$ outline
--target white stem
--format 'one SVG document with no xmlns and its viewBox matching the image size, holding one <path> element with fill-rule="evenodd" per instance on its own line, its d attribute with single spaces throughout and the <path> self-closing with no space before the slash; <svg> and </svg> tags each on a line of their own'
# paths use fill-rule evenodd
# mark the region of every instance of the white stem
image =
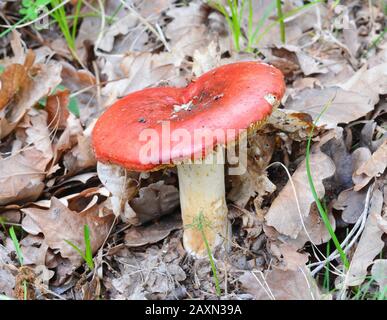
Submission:
<svg viewBox="0 0 387 320">
<path fill-rule="evenodd" d="M 202 164 L 182 164 L 177 166 L 179 182 L 180 200 L 184 229 L 183 244 L 187 252 L 197 257 L 207 256 L 207 252 L 203 236 L 197 225 L 197 221 L 200 214 L 202 214 L 205 222 L 203 228 L 204 234 L 211 250 L 222 244 L 228 249 L 231 232 L 231 227 L 227 217 L 227 208 L 225 196 L 224 165 L 224 148 L 218 148 L 218 151 L 211 155 L 211 160 L 205 159 Z M 220 157 L 223 160 L 219 161 Z"/>
</svg>

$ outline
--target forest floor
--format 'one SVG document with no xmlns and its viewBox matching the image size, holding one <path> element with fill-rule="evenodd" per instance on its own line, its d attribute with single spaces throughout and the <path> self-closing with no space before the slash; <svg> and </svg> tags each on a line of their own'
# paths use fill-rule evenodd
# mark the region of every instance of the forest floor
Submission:
<svg viewBox="0 0 387 320">
<path fill-rule="evenodd" d="M 373 299 L 387 299 L 387 192 L 385 171 L 387 162 L 387 40 L 387 1 L 313 1 L 287 0 L 282 2 L 265 0 L 241 1 L 105 0 L 0 1 L 0 299 Z M 177 173 L 175 167 L 149 173 L 126 172 L 125 189 L 116 193 L 122 174 L 112 175 L 110 184 L 102 184 L 97 173 L 97 163 L 91 144 L 91 133 L 98 117 L 118 99 L 137 90 L 159 86 L 184 86 L 204 72 L 220 65 L 249 60 L 266 62 L 280 69 L 285 77 L 287 88 L 278 110 L 258 133 L 248 139 L 248 169 L 243 175 L 226 177 L 226 196 L 232 228 L 231 251 L 213 250 L 214 266 L 209 257 L 196 259 L 187 254 L 182 243 L 184 228 L 181 221 Z"/>
</svg>

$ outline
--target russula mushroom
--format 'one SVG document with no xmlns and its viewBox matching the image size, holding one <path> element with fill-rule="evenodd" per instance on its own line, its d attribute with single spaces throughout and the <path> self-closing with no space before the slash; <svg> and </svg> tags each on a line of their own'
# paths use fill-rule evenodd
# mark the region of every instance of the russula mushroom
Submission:
<svg viewBox="0 0 387 320">
<path fill-rule="evenodd" d="M 255 62 L 241 62 L 221 66 L 204 74 L 184 88 L 163 87 L 149 88 L 132 93 L 113 104 L 98 120 L 93 130 L 92 141 L 97 160 L 107 164 L 115 164 L 132 171 L 154 171 L 173 165 L 177 165 L 181 209 L 184 228 L 183 244 L 186 250 L 195 256 L 206 256 L 206 248 L 201 232 L 191 226 L 200 213 L 209 224 L 204 227 L 204 233 L 211 250 L 230 239 L 230 224 L 227 218 L 227 207 L 225 197 L 224 162 L 218 160 L 224 156 L 224 148 L 236 143 L 242 130 L 250 134 L 263 124 L 272 111 L 280 102 L 285 90 L 285 85 L 282 73 L 271 65 Z M 197 163 L 199 159 L 204 159 L 201 163 Z"/>
</svg>

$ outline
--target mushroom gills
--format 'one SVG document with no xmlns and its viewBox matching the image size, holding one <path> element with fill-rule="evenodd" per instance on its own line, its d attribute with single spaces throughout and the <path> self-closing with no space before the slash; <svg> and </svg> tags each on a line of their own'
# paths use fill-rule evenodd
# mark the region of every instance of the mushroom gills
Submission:
<svg viewBox="0 0 387 320">
<path fill-rule="evenodd" d="M 217 150 L 200 163 L 184 163 L 177 166 L 179 182 L 180 200 L 184 229 L 183 242 L 186 251 L 195 257 L 203 257 L 207 255 L 207 249 L 205 243 L 206 238 L 211 252 L 222 244 L 226 250 L 229 250 L 231 235 L 231 225 L 227 217 L 228 211 L 225 196 L 224 165 L 224 148 L 218 146 Z M 198 225 L 200 217 L 202 218 L 202 225 L 204 236 Z"/>
</svg>

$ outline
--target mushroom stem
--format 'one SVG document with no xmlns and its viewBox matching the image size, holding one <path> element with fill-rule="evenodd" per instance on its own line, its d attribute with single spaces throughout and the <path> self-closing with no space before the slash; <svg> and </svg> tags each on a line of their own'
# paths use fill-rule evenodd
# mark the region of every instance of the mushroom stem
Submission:
<svg viewBox="0 0 387 320">
<path fill-rule="evenodd" d="M 224 165 L 224 148 L 218 147 L 216 152 L 210 155 L 212 158 L 208 164 L 209 157 L 200 164 L 182 164 L 177 166 L 179 182 L 180 200 L 184 229 L 183 242 L 184 246 L 188 253 L 196 257 L 202 257 L 207 255 L 205 241 L 206 239 L 211 250 L 222 244 L 228 249 L 231 232 L 230 224 L 227 218 L 227 208 L 225 196 Z M 201 229 L 197 224 L 199 215 L 202 215 L 204 222 Z"/>
</svg>

